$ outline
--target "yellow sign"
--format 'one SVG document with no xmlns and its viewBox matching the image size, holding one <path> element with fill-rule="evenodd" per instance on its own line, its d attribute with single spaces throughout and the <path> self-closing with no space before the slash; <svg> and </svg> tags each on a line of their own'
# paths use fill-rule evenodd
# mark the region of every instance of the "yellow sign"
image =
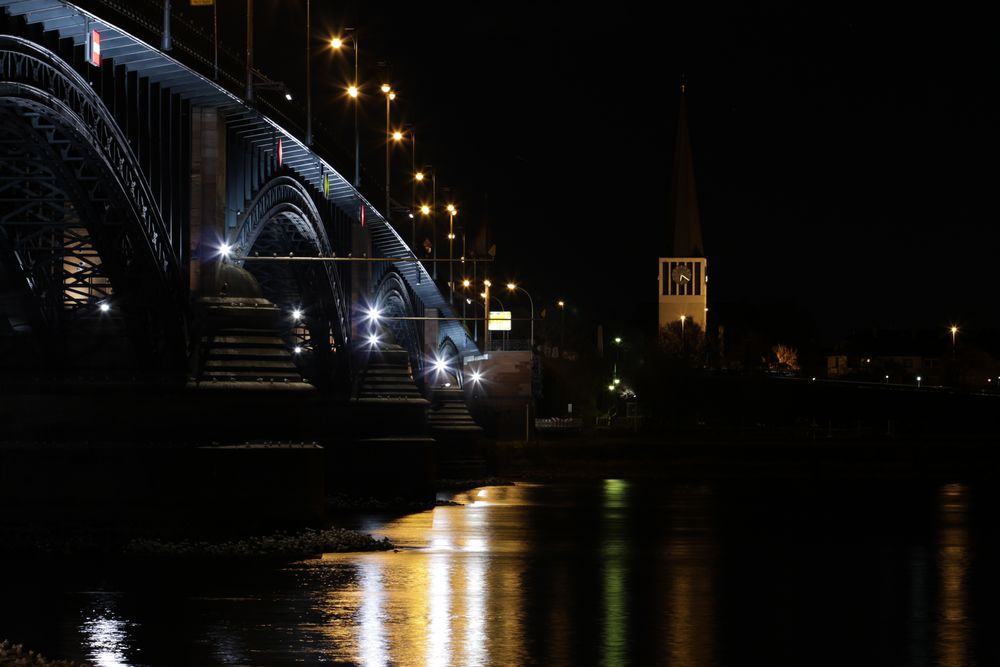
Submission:
<svg viewBox="0 0 1000 667">
<path fill-rule="evenodd" d="M 494 331 L 511 331 L 511 311 L 490 311 L 489 318 L 489 330 Z"/>
<path fill-rule="evenodd" d="M 191 6 L 214 6 L 214 0 L 191 0 Z"/>
</svg>

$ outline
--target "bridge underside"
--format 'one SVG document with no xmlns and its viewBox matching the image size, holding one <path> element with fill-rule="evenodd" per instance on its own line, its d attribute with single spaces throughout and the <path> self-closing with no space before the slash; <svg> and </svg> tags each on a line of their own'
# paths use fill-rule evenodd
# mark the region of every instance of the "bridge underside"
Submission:
<svg viewBox="0 0 1000 667">
<path fill-rule="evenodd" d="M 157 387 L 204 388 L 207 383 L 246 388 L 271 381 L 357 397 L 361 375 L 374 358 L 372 340 L 392 350 L 394 374 L 426 394 L 445 376 L 461 386 L 460 356 L 478 353 L 441 291 L 386 219 L 328 163 L 260 111 L 271 106 L 263 97 L 254 109 L 230 91 L 110 23 L 61 0 L 0 1 L 0 378 L 144 378 Z M 370 257 L 400 258 L 363 265 L 325 262 L 260 262 L 255 257 Z M 103 63 L 96 69 L 84 60 L 86 37 L 92 28 L 102 32 Z M 365 312 L 373 304 L 384 313 L 380 322 L 369 322 Z M 431 371 L 435 358 L 449 359 L 449 372 Z M 223 243 L 234 250 L 228 259 L 219 254 Z"/>
</svg>

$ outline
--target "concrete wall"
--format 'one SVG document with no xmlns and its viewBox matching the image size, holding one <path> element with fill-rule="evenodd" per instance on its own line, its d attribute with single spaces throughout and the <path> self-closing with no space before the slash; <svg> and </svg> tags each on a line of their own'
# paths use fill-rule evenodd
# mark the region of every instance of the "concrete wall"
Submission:
<svg viewBox="0 0 1000 667">
<path fill-rule="evenodd" d="M 467 358 L 464 364 L 464 389 L 470 410 L 487 431 L 499 438 L 521 440 L 531 437 L 535 410 L 532 394 L 531 371 L 531 351 L 510 351 L 506 352 L 493 352 L 475 357 Z M 472 370 L 478 370 L 482 376 L 481 383 L 474 383 L 471 379 Z"/>
</svg>

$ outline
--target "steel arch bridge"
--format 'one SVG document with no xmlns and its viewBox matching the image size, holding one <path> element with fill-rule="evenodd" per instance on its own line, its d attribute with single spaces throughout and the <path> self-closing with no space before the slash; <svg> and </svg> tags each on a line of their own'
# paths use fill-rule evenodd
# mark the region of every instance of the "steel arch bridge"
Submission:
<svg viewBox="0 0 1000 667">
<path fill-rule="evenodd" d="M 192 359 L 206 356 L 205 341 L 260 338 L 265 332 L 297 352 L 292 361 L 308 381 L 339 376 L 347 384 L 373 327 L 381 338 L 404 349 L 418 378 L 429 356 L 479 353 L 438 287 L 387 220 L 327 162 L 266 114 L 266 99 L 251 107 L 233 92 L 108 21 L 108 17 L 141 27 L 141 21 L 113 3 L 100 3 L 99 16 L 62 0 L 0 0 L 0 372 L 41 366 L 148 374 L 182 383 L 192 375 Z M 100 66 L 88 62 L 88 38 L 95 31 L 100 34 Z M 365 313 L 374 305 L 384 314 L 377 322 L 367 321 Z M 196 62 L 198 54 L 179 49 Z M 250 305 L 255 317 L 241 315 Z"/>
</svg>

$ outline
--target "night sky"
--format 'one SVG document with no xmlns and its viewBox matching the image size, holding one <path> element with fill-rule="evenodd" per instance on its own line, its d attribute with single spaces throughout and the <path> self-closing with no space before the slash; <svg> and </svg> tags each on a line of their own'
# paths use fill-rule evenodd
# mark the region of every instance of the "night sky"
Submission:
<svg viewBox="0 0 1000 667">
<path fill-rule="evenodd" d="M 369 73 L 363 160 L 376 175 L 383 169 L 381 135 L 384 107 L 376 88 L 375 61 L 388 59 L 400 97 L 393 118 L 417 126 L 419 162 L 437 166 L 440 189 L 450 187 L 470 237 L 485 226 L 498 251 L 495 275 L 517 277 L 540 304 L 562 297 L 591 322 L 655 321 L 656 261 L 668 239 L 667 206 L 680 83 L 686 79 L 695 166 L 710 275 L 710 307 L 752 303 L 765 318 L 771 310 L 798 310 L 815 320 L 820 335 L 829 338 L 864 328 L 942 328 L 954 321 L 972 328 L 1000 327 L 993 292 L 1000 267 L 993 267 L 1000 240 L 995 192 L 998 181 L 997 72 L 992 24 L 982 15 L 877 14 L 840 5 L 828 12 L 765 5 L 737 11 L 649 10 L 614 2 L 601 14 L 533 5 L 347 4 L 313 0 L 315 111 L 349 151 L 352 137 L 350 108 L 342 94 L 349 61 L 323 50 L 322 38 L 345 26 L 361 26 L 362 70 Z M 304 87 L 301 3 L 258 1 L 257 65 L 299 92 Z M 395 153 L 394 197 L 409 201 L 408 154 Z M 224 22 L 224 39 L 239 49 L 242 11 Z"/>
</svg>

